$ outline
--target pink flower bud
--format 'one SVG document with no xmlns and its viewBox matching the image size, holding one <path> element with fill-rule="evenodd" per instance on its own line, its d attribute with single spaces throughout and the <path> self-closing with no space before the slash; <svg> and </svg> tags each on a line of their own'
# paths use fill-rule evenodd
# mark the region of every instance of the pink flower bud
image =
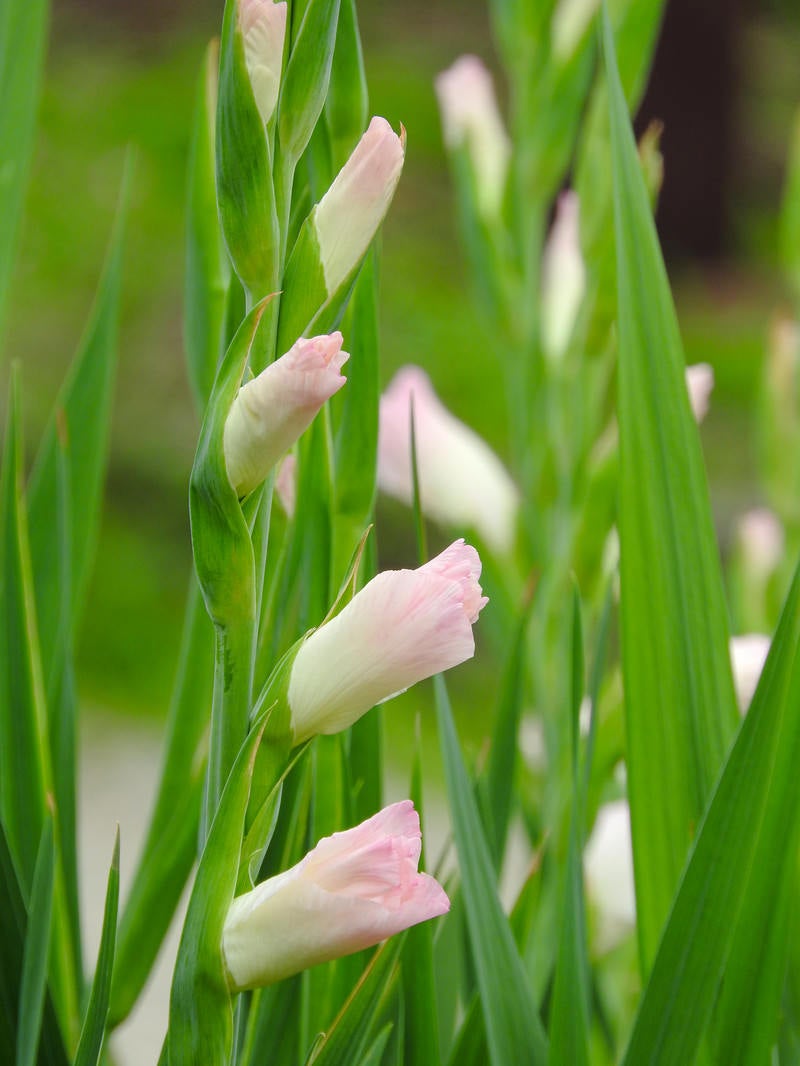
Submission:
<svg viewBox="0 0 800 1066">
<path fill-rule="evenodd" d="M 450 68 L 439 74 L 435 81 L 435 87 L 441 113 L 444 139 L 448 148 L 455 151 L 464 145 L 468 153 L 476 186 L 478 208 L 482 215 L 492 217 L 498 213 L 502 204 L 511 152 L 510 141 L 499 112 L 490 73 L 480 59 L 473 55 L 465 55 L 456 60 Z"/>
<path fill-rule="evenodd" d="M 579 231 L 579 204 L 577 194 L 567 190 L 559 197 L 554 221 L 544 250 L 542 266 L 542 347 L 553 364 L 560 361 L 567 349 L 576 321 L 585 290 L 585 268 L 580 246 Z"/>
<path fill-rule="evenodd" d="M 432 561 L 415 570 L 383 571 L 367 584 L 339 614 L 311 633 L 301 645 L 292 665 L 287 694 L 296 744 L 318 733 L 330 734 L 344 730 L 375 705 L 397 695 L 415 683 L 467 660 L 475 653 L 472 627 L 487 600 L 482 596 L 479 581 L 481 563 L 476 550 L 459 539 Z"/>
<path fill-rule="evenodd" d="M 350 356 L 341 349 L 342 335 L 338 332 L 309 339 L 302 338 L 286 353 L 240 389 L 226 420 L 224 432 L 224 452 L 229 480 L 241 498 L 258 486 L 281 457 L 307 428 L 323 404 L 343 386 L 346 380 L 339 371 Z"/>
<path fill-rule="evenodd" d="M 404 137 L 397 136 L 384 118 L 374 116 L 367 130 L 323 197 L 316 207 L 313 215 L 326 287 L 329 294 L 334 293 L 358 265 L 388 210 L 402 170 L 404 159 Z"/>
<path fill-rule="evenodd" d="M 714 374 L 713 369 L 709 364 L 701 363 L 686 367 L 685 375 L 686 383 L 688 390 L 691 408 L 697 423 L 702 422 L 708 412 L 710 396 L 714 386 Z"/>
<path fill-rule="evenodd" d="M 439 401 L 426 374 L 418 367 L 408 366 L 398 372 L 381 398 L 378 452 L 378 483 L 382 491 L 410 505 L 413 499 L 410 429 L 410 411 L 413 398 L 417 461 L 422 509 L 427 516 L 442 525 L 475 530 L 493 551 L 504 554 L 513 547 L 520 493 L 499 458 L 476 433 L 453 416 Z"/>
<path fill-rule="evenodd" d="M 243 38 L 246 64 L 258 110 L 265 125 L 269 122 L 275 108 L 279 93 L 287 15 L 287 3 L 270 0 L 240 0 L 238 10 L 240 27 Z"/>
<path fill-rule="evenodd" d="M 753 633 L 731 637 L 729 646 L 735 689 L 740 711 L 743 715 L 748 709 L 756 690 L 771 644 L 770 638 L 764 634 Z"/>
<path fill-rule="evenodd" d="M 293 868 L 266 881 L 234 900 L 226 919 L 223 936 L 223 952 L 231 989 L 236 991 L 270 984 L 316 965 L 369 947 L 415 924 L 448 912 L 450 904 L 445 892 L 433 877 L 418 872 L 421 841 L 419 818 L 410 799 L 389 806 L 355 828 L 325 838 Z"/>
</svg>

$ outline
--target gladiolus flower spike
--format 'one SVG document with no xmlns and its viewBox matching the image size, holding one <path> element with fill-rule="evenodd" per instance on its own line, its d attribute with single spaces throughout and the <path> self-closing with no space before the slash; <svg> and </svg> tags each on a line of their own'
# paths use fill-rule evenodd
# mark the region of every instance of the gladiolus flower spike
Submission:
<svg viewBox="0 0 800 1066">
<path fill-rule="evenodd" d="M 232 992 L 271 984 L 315 965 L 367 948 L 413 925 L 449 911 L 449 898 L 434 878 L 417 870 L 422 843 L 418 815 L 410 799 L 389 806 L 355 828 L 324 838 L 296 866 L 265 881 L 234 900 L 226 918 L 223 935 L 223 956 Z"/>
</svg>

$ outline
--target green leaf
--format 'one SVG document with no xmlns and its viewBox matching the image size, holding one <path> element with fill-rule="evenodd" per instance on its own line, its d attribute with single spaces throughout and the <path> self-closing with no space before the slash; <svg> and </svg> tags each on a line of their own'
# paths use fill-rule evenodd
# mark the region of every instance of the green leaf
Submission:
<svg viewBox="0 0 800 1066">
<path fill-rule="evenodd" d="M 440 675 L 434 679 L 437 717 L 449 805 L 452 818 L 470 941 L 487 1030 L 490 1062 L 495 1066 L 517 1063 L 539 1064 L 547 1061 L 547 1042 L 519 955 L 506 917 L 499 902 L 493 865 L 481 824 L 472 788 L 459 746 L 445 685 Z"/>
<path fill-rule="evenodd" d="M 691 1063 L 721 990 L 714 1035 L 720 1064 L 766 1062 L 777 1022 L 785 960 L 774 948 L 782 939 L 785 952 L 789 927 L 785 896 L 796 891 L 796 859 L 800 822 L 800 781 L 796 772 L 800 755 L 800 567 L 795 575 L 759 685 L 710 800 L 672 908 L 640 1006 L 625 1057 L 627 1066 L 645 1062 L 654 1066 Z M 764 982 L 769 998 L 758 987 Z"/>
<path fill-rule="evenodd" d="M 397 962 L 404 934 L 392 938 L 378 948 L 344 1006 L 321 1042 L 317 1045 L 309 1059 L 309 1066 L 349 1066 L 363 1054 L 374 1031 L 382 1003 L 390 996 L 397 974 Z"/>
<path fill-rule="evenodd" d="M 341 168 L 359 139 L 368 122 L 368 94 L 362 49 L 356 14 L 355 0 L 341 0 L 339 17 L 328 92 L 325 102 L 325 117 L 332 147 L 334 169 Z"/>
<path fill-rule="evenodd" d="M 393 1022 L 388 1022 L 380 1032 L 369 1049 L 360 1060 L 360 1066 L 380 1066 L 390 1036 L 394 1026 Z M 416 1060 L 421 1061 L 434 1062 L 435 1060 L 427 1059 L 429 1060 Z"/>
<path fill-rule="evenodd" d="M 609 92 L 618 280 L 620 484 L 621 600 L 622 657 L 627 735 L 628 767 L 640 951 L 644 974 L 649 969 L 695 827 L 703 811 L 738 718 L 729 662 L 726 607 L 699 437 L 689 403 L 679 331 L 615 61 L 611 28 L 606 14 L 602 33 Z"/>
<path fill-rule="evenodd" d="M 100 1060 L 109 1009 L 112 975 L 114 965 L 119 893 L 120 844 L 119 829 L 117 828 L 114 847 L 107 885 L 103 924 L 97 962 L 88 1003 L 73 1066 L 97 1066 Z"/>
<path fill-rule="evenodd" d="M 114 969 L 109 1021 L 110 1027 L 115 1027 L 127 1017 L 145 985 L 167 933 L 196 858 L 205 763 L 202 759 L 195 769 L 194 777 L 186 781 L 182 794 L 174 796 L 174 805 L 170 815 L 159 820 L 157 833 L 153 821 L 147 844 L 140 859 L 133 885 L 127 899 L 118 933 L 117 964 Z"/>
<path fill-rule="evenodd" d="M 201 789 L 204 775 L 203 747 L 211 699 L 213 644 L 213 628 L 203 607 L 197 582 L 191 576 L 179 661 L 167 722 L 164 758 L 157 794 L 146 837 L 120 920 L 110 1015 L 112 1025 L 116 1025 L 128 1015 L 144 985 L 170 923 L 196 857 Z"/>
<path fill-rule="evenodd" d="M 438 1027 L 436 987 L 433 959 L 433 922 L 425 921 L 407 930 L 401 959 L 404 1009 L 404 1062 L 409 1066 L 424 1063 L 436 1064 L 441 1062 Z M 418 718 L 414 759 L 412 765 L 410 790 L 409 794 L 419 814 L 423 831 L 425 826 L 422 798 L 422 778 L 420 728 Z M 419 867 L 425 868 L 424 845 L 420 850 Z"/>
<path fill-rule="evenodd" d="M 252 698 L 253 652 L 256 622 L 256 585 L 254 552 L 248 525 L 234 489 L 228 477 L 224 452 L 224 426 L 241 382 L 263 315 L 268 314 L 272 296 L 261 300 L 242 322 L 221 363 L 202 425 L 190 480 L 190 520 L 195 567 L 206 608 L 215 626 L 215 662 L 207 786 L 202 831 L 205 838 L 228 775 L 247 733 Z"/>
<path fill-rule="evenodd" d="M 46 46 L 49 8 L 48 0 L 5 0 L 0 7 L 0 98 L 3 102 L 0 112 L 0 233 L 0 336 L 3 330 L 5 306 L 9 291 L 17 237 L 23 212 L 24 197 L 33 145 L 40 84 Z"/>
<path fill-rule="evenodd" d="M 335 433 L 335 472 L 334 549 L 333 576 L 336 581 L 345 573 L 347 564 L 366 527 L 372 519 L 376 488 L 379 388 L 379 356 L 378 339 L 376 255 L 370 251 L 359 275 L 341 327 L 345 346 L 352 356 L 347 366 L 348 385 L 342 391 L 341 407 Z"/>
<path fill-rule="evenodd" d="M 47 766 L 46 713 L 36 621 L 27 519 L 23 489 L 22 459 L 23 455 L 18 370 L 14 366 L 10 386 L 7 426 L 0 486 L 0 506 L 2 517 L 0 548 L 0 598 L 3 638 L 0 642 L 0 810 L 25 896 L 30 895 L 38 848 L 44 826 L 45 794 L 51 784 Z"/>
<path fill-rule="evenodd" d="M 485 774 L 486 795 L 491 824 L 487 831 L 496 870 L 501 868 L 511 815 L 514 782 L 516 774 L 519 724 L 524 694 L 525 662 L 527 651 L 527 633 L 534 601 L 532 594 L 522 608 L 504 668 L 492 742 Z"/>
<path fill-rule="evenodd" d="M 224 349 L 224 328 L 228 287 L 230 283 L 230 265 L 224 245 L 217 212 L 215 162 L 215 121 L 219 56 L 219 43 L 213 40 L 208 46 L 199 82 L 188 172 L 186 272 L 184 295 L 184 339 L 190 380 L 200 414 L 204 411 L 210 395 L 220 357 Z"/>
<path fill-rule="evenodd" d="M 15 1062 L 21 973 L 27 932 L 27 916 L 18 877 L 15 868 L 4 826 L 0 819 L 0 1061 L 8 1064 Z M 45 998 L 39 1045 L 39 1066 L 67 1066 L 67 1057 L 49 991 L 45 988 Z"/>
<path fill-rule="evenodd" d="M 15 1066 L 35 1066 L 45 1001 L 53 903 L 53 881 L 55 858 L 52 815 L 48 813 L 44 823 L 34 872 L 20 984 L 19 1003 L 19 1017 Z"/>
<path fill-rule="evenodd" d="M 124 231 L 132 167 L 128 161 L 124 173 L 117 214 L 103 272 L 87 328 L 56 403 L 55 410 L 41 442 L 28 488 L 32 557 L 43 664 L 48 671 L 48 689 L 53 666 L 63 662 L 63 649 L 59 649 L 59 634 L 63 635 L 61 589 L 59 578 L 59 530 L 52 513 L 53 501 L 58 498 L 59 447 L 67 456 L 68 505 L 71 566 L 71 622 L 74 629 L 79 619 L 98 531 L 102 486 L 106 466 L 115 365 Z"/>
<path fill-rule="evenodd" d="M 578 754 L 580 704 L 583 696 L 583 643 L 579 596 L 575 588 L 573 607 L 572 662 L 571 752 L 572 790 L 567 859 L 564 871 L 560 923 L 560 941 L 556 966 L 549 1030 L 550 1043 L 549 1060 L 555 1066 L 564 1062 L 578 1066 L 589 1065 L 589 990 L 583 883 L 582 853 L 583 793 Z"/>
<path fill-rule="evenodd" d="M 168 1036 L 169 1066 L 228 1066 L 233 1036 L 233 1014 L 221 946 L 225 919 L 233 899 L 240 859 L 241 843 L 255 760 L 264 729 L 263 721 L 250 732 L 243 744 L 228 779 L 201 858 L 180 939 L 171 992 Z"/>
<path fill-rule="evenodd" d="M 283 76 L 278 113 L 278 132 L 280 151 L 292 171 L 306 148 L 325 102 L 331 71 L 339 12 L 340 0 L 308 0 L 301 24 L 293 40 L 288 62 Z"/>
</svg>

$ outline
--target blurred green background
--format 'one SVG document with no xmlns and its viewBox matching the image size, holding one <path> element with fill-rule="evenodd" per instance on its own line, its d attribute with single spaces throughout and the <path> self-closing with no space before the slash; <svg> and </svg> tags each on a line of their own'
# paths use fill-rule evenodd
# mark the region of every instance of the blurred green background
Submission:
<svg viewBox="0 0 800 1066">
<path fill-rule="evenodd" d="M 126 144 L 136 148 L 133 206 L 127 244 L 119 369 L 106 509 L 79 653 L 80 682 L 85 703 L 100 708 L 157 717 L 166 713 L 190 565 L 186 488 L 198 428 L 184 370 L 181 336 L 185 166 L 195 86 L 205 42 L 219 27 L 221 3 L 55 2 L 35 157 L 5 342 L 6 353 L 22 363 L 27 436 L 31 447 L 41 431 L 89 310 L 114 212 Z M 409 130 L 405 174 L 383 233 L 381 326 L 384 380 L 405 361 L 426 366 L 446 403 L 504 454 L 506 449 L 502 385 L 493 373 L 494 353 L 466 275 L 432 87 L 433 76 L 464 51 L 475 51 L 494 66 L 487 16 L 480 3 L 364 0 L 359 4 L 372 110 Z M 800 16 L 794 3 L 753 3 L 739 10 L 731 45 L 733 80 L 727 102 L 732 133 L 725 168 L 726 229 L 718 249 L 701 257 L 680 246 L 670 263 L 689 362 L 712 362 L 718 381 L 703 433 L 715 506 L 723 538 L 733 512 L 758 501 L 751 413 L 769 321 L 787 300 L 777 263 L 777 218 L 786 148 L 800 93 Z M 382 561 L 406 563 L 413 559 L 409 513 L 380 504 L 378 532 Z M 454 698 L 468 691 L 474 708 L 494 687 L 485 667 L 470 664 L 454 676 Z"/>
</svg>

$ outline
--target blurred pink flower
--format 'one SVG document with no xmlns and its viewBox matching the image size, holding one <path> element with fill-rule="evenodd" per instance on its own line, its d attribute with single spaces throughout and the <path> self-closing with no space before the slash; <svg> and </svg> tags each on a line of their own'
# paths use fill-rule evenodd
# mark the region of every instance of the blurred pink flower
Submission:
<svg viewBox="0 0 800 1066">
<path fill-rule="evenodd" d="M 350 355 L 341 349 L 343 335 L 336 333 L 298 340 L 287 353 L 268 366 L 255 378 L 243 385 L 232 405 L 224 427 L 224 453 L 229 480 L 240 497 L 246 495 L 258 486 L 281 457 L 308 427 L 324 402 L 337 392 L 347 381 L 339 372 Z"/>
<path fill-rule="evenodd" d="M 388 210 L 403 167 L 405 136 L 398 136 L 383 117 L 373 117 L 368 128 L 314 210 L 313 215 L 326 288 L 329 294 L 335 292 L 360 262 Z"/>
<path fill-rule="evenodd" d="M 415 570 L 384 571 L 371 580 L 335 617 L 310 633 L 300 646 L 292 665 L 287 694 L 295 743 L 320 733 L 330 734 L 344 730 L 375 705 L 397 695 L 415 683 L 467 660 L 474 654 L 473 625 L 486 602 L 479 583 L 481 564 L 476 550 L 459 539 L 428 563 Z"/>
<path fill-rule="evenodd" d="M 358 826 L 322 839 L 295 867 L 267 880 L 233 901 L 223 932 L 223 951 L 230 987 L 235 991 L 267 985 L 323 962 L 364 949 L 418 923 L 448 912 L 450 904 L 447 895 L 434 878 L 418 871 L 421 842 L 419 818 L 410 799 L 391 805 Z"/>
<path fill-rule="evenodd" d="M 564 356 L 573 332 L 585 291 L 586 275 L 579 239 L 579 201 L 576 192 L 567 189 L 558 199 L 554 221 L 545 246 L 542 263 L 542 315 L 541 324 L 542 346 L 551 363 L 558 363 Z"/>
<path fill-rule="evenodd" d="M 520 493 L 499 458 L 475 432 L 452 415 L 439 401 L 426 374 L 419 367 L 407 366 L 397 372 L 381 399 L 378 451 L 378 483 L 382 491 L 408 504 L 413 501 L 410 428 L 410 411 L 413 396 L 417 460 L 422 510 L 427 516 L 442 525 L 475 530 L 490 549 L 504 554 L 513 547 Z"/>
<path fill-rule="evenodd" d="M 762 580 L 767 579 L 779 565 L 783 557 L 785 546 L 785 536 L 782 524 L 776 514 L 770 510 L 762 507 L 749 510 L 740 517 L 737 526 L 737 537 L 745 565 L 750 574 Z"/>
<path fill-rule="evenodd" d="M 691 408 L 697 423 L 702 422 L 706 415 L 709 407 L 710 396 L 714 386 L 714 374 L 713 369 L 709 364 L 699 363 L 687 367 L 685 373 L 686 384 L 688 390 Z"/>
<path fill-rule="evenodd" d="M 463 55 L 435 78 L 435 88 L 440 108 L 445 145 L 451 150 L 466 149 L 474 178 L 478 210 L 487 218 L 499 213 L 502 204 L 511 153 L 511 144 L 498 108 L 491 75 L 482 61 L 475 55 Z"/>
<path fill-rule="evenodd" d="M 240 0 L 238 10 L 240 27 L 243 38 L 246 64 L 256 104 L 264 124 L 268 123 L 274 111 L 279 93 L 287 15 L 287 3 L 270 0 Z"/>
</svg>

